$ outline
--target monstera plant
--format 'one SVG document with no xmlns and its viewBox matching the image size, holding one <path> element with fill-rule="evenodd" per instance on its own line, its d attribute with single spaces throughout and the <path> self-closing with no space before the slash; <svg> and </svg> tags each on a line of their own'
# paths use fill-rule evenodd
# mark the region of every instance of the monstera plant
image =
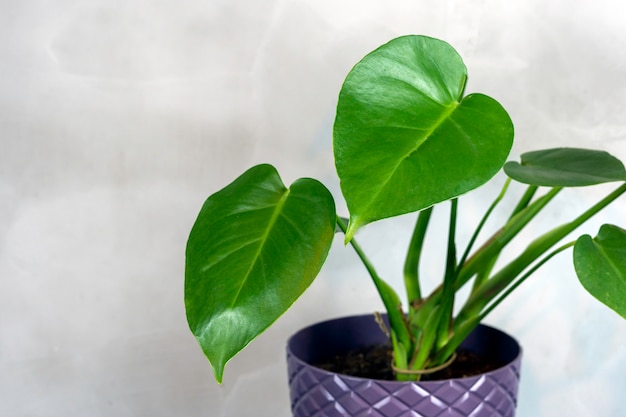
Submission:
<svg viewBox="0 0 626 417">
<path fill-rule="evenodd" d="M 221 383 L 225 364 L 286 311 L 314 280 L 325 261 L 336 233 L 342 233 L 345 243 L 352 246 L 364 264 L 388 314 L 394 365 L 397 369 L 418 370 L 446 363 L 460 343 L 499 303 L 538 268 L 555 255 L 573 246 L 574 267 L 581 284 L 596 298 L 626 318 L 626 230 L 614 225 L 603 225 L 596 237 L 584 236 L 566 239 L 576 228 L 626 192 L 626 172 L 622 163 L 607 152 L 569 148 L 543 150 L 522 154 L 520 162 L 506 162 L 513 143 L 514 129 L 509 115 L 496 100 L 480 93 L 464 94 L 468 72 L 458 53 L 446 42 L 423 36 L 402 36 L 369 53 L 348 73 L 339 95 L 333 133 L 333 148 L 336 168 L 349 214 L 346 218 L 336 213 L 334 198 L 324 185 L 312 178 L 302 178 L 287 187 L 271 165 L 256 165 L 206 200 L 191 231 L 186 249 L 185 302 L 189 326 L 210 362 L 217 380 Z M 404 267 L 405 300 L 379 275 L 357 242 L 357 232 L 370 223 L 400 215 L 418 212 Z M 541 232 L 528 246 L 508 245 L 548 204 L 558 204 L 558 195 L 564 188 L 589 186 L 614 182 L 618 188 L 570 221 Z M 431 213 L 435 208 L 449 210 L 449 228 L 436 232 L 448 237 L 442 284 L 429 294 L 421 293 L 419 266 Z M 502 169 L 508 177 L 503 188 L 487 207 L 471 238 L 460 247 L 455 231 L 462 215 L 459 197 L 483 185 Z M 496 232 L 477 245 L 480 232 L 499 202 L 508 196 L 507 191 L 512 180 L 526 185 L 512 213 Z M 471 289 L 464 300 L 457 299 L 458 290 L 469 285 Z M 417 379 L 419 375 L 398 373 L 397 379 Z M 505 250 L 507 262 L 497 262 Z"/>
</svg>

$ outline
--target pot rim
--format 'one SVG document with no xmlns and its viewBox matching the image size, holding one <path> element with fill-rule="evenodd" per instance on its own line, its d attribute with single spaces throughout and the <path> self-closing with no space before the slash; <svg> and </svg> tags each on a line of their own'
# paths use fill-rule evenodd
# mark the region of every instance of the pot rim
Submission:
<svg viewBox="0 0 626 417">
<path fill-rule="evenodd" d="M 503 365 L 490 371 L 471 376 L 437 380 L 419 381 L 407 381 L 375 380 L 387 384 L 404 384 L 409 383 L 423 385 L 435 385 L 445 383 L 452 380 L 457 381 L 469 381 L 476 380 L 491 375 L 502 372 L 505 368 L 509 367 L 516 362 L 520 363 L 523 353 L 522 345 L 512 336 L 502 330 L 486 324 L 481 323 L 477 327 L 503 338 L 508 339 L 509 343 L 513 343 L 517 351 L 513 358 L 509 360 Z M 372 380 L 372 379 L 337 373 L 320 368 L 300 358 L 297 354 L 293 352 L 292 343 L 305 332 L 313 328 L 325 326 L 333 322 L 349 319 L 357 319 L 370 317 L 374 320 L 373 312 L 368 314 L 361 314 L 349 315 L 328 319 L 313 323 L 301 328 L 289 337 L 286 344 L 286 350 L 291 359 L 297 362 L 301 365 L 311 367 L 321 374 L 329 376 L 336 375 L 341 375 L 342 380 L 349 378 L 355 382 Z M 387 315 L 380 314 L 384 317 Z"/>
</svg>

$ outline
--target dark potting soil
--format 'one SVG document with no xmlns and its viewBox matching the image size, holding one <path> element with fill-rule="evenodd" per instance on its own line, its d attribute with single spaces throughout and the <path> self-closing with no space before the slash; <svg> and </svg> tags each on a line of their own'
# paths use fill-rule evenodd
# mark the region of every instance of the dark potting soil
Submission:
<svg viewBox="0 0 626 417">
<path fill-rule="evenodd" d="M 395 380 L 394 372 L 391 367 L 392 351 L 389 345 L 379 345 L 366 347 L 335 356 L 315 365 L 320 368 L 333 372 L 358 377 L 382 380 Z M 482 357 L 470 351 L 461 349 L 456 352 L 457 356 L 452 364 L 441 370 L 431 374 L 426 374 L 421 377 L 422 381 L 447 379 L 473 376 L 499 368 L 505 364 L 489 358 Z"/>
</svg>

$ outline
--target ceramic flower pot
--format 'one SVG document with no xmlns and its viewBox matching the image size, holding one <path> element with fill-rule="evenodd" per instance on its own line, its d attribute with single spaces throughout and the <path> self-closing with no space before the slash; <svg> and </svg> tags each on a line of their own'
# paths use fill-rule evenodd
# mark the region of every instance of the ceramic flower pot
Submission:
<svg viewBox="0 0 626 417">
<path fill-rule="evenodd" d="M 294 417 L 355 417 L 359 416 L 382 417 L 513 417 L 515 413 L 521 358 L 521 348 L 515 339 L 496 329 L 481 324 L 467 339 L 461 347 L 483 355 L 494 355 L 506 365 L 487 373 L 470 377 L 437 381 L 403 382 L 366 379 L 329 372 L 311 365 L 339 353 L 365 346 L 388 342 L 372 315 L 362 315 L 336 319 L 319 323 L 303 329 L 290 338 L 287 345 L 287 355 L 291 406 Z"/>
</svg>

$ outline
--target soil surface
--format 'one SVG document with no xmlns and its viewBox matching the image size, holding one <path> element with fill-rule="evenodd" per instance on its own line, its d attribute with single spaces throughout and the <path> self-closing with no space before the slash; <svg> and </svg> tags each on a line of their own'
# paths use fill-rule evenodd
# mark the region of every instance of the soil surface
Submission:
<svg viewBox="0 0 626 417">
<path fill-rule="evenodd" d="M 392 352 L 390 345 L 377 345 L 363 348 L 338 355 L 314 366 L 337 373 L 364 378 L 383 380 L 396 380 L 391 366 Z M 472 376 L 499 368 L 505 364 L 498 362 L 488 359 L 466 350 L 458 350 L 456 359 L 451 365 L 444 369 L 431 374 L 421 376 L 422 381 L 447 379 Z"/>
</svg>

